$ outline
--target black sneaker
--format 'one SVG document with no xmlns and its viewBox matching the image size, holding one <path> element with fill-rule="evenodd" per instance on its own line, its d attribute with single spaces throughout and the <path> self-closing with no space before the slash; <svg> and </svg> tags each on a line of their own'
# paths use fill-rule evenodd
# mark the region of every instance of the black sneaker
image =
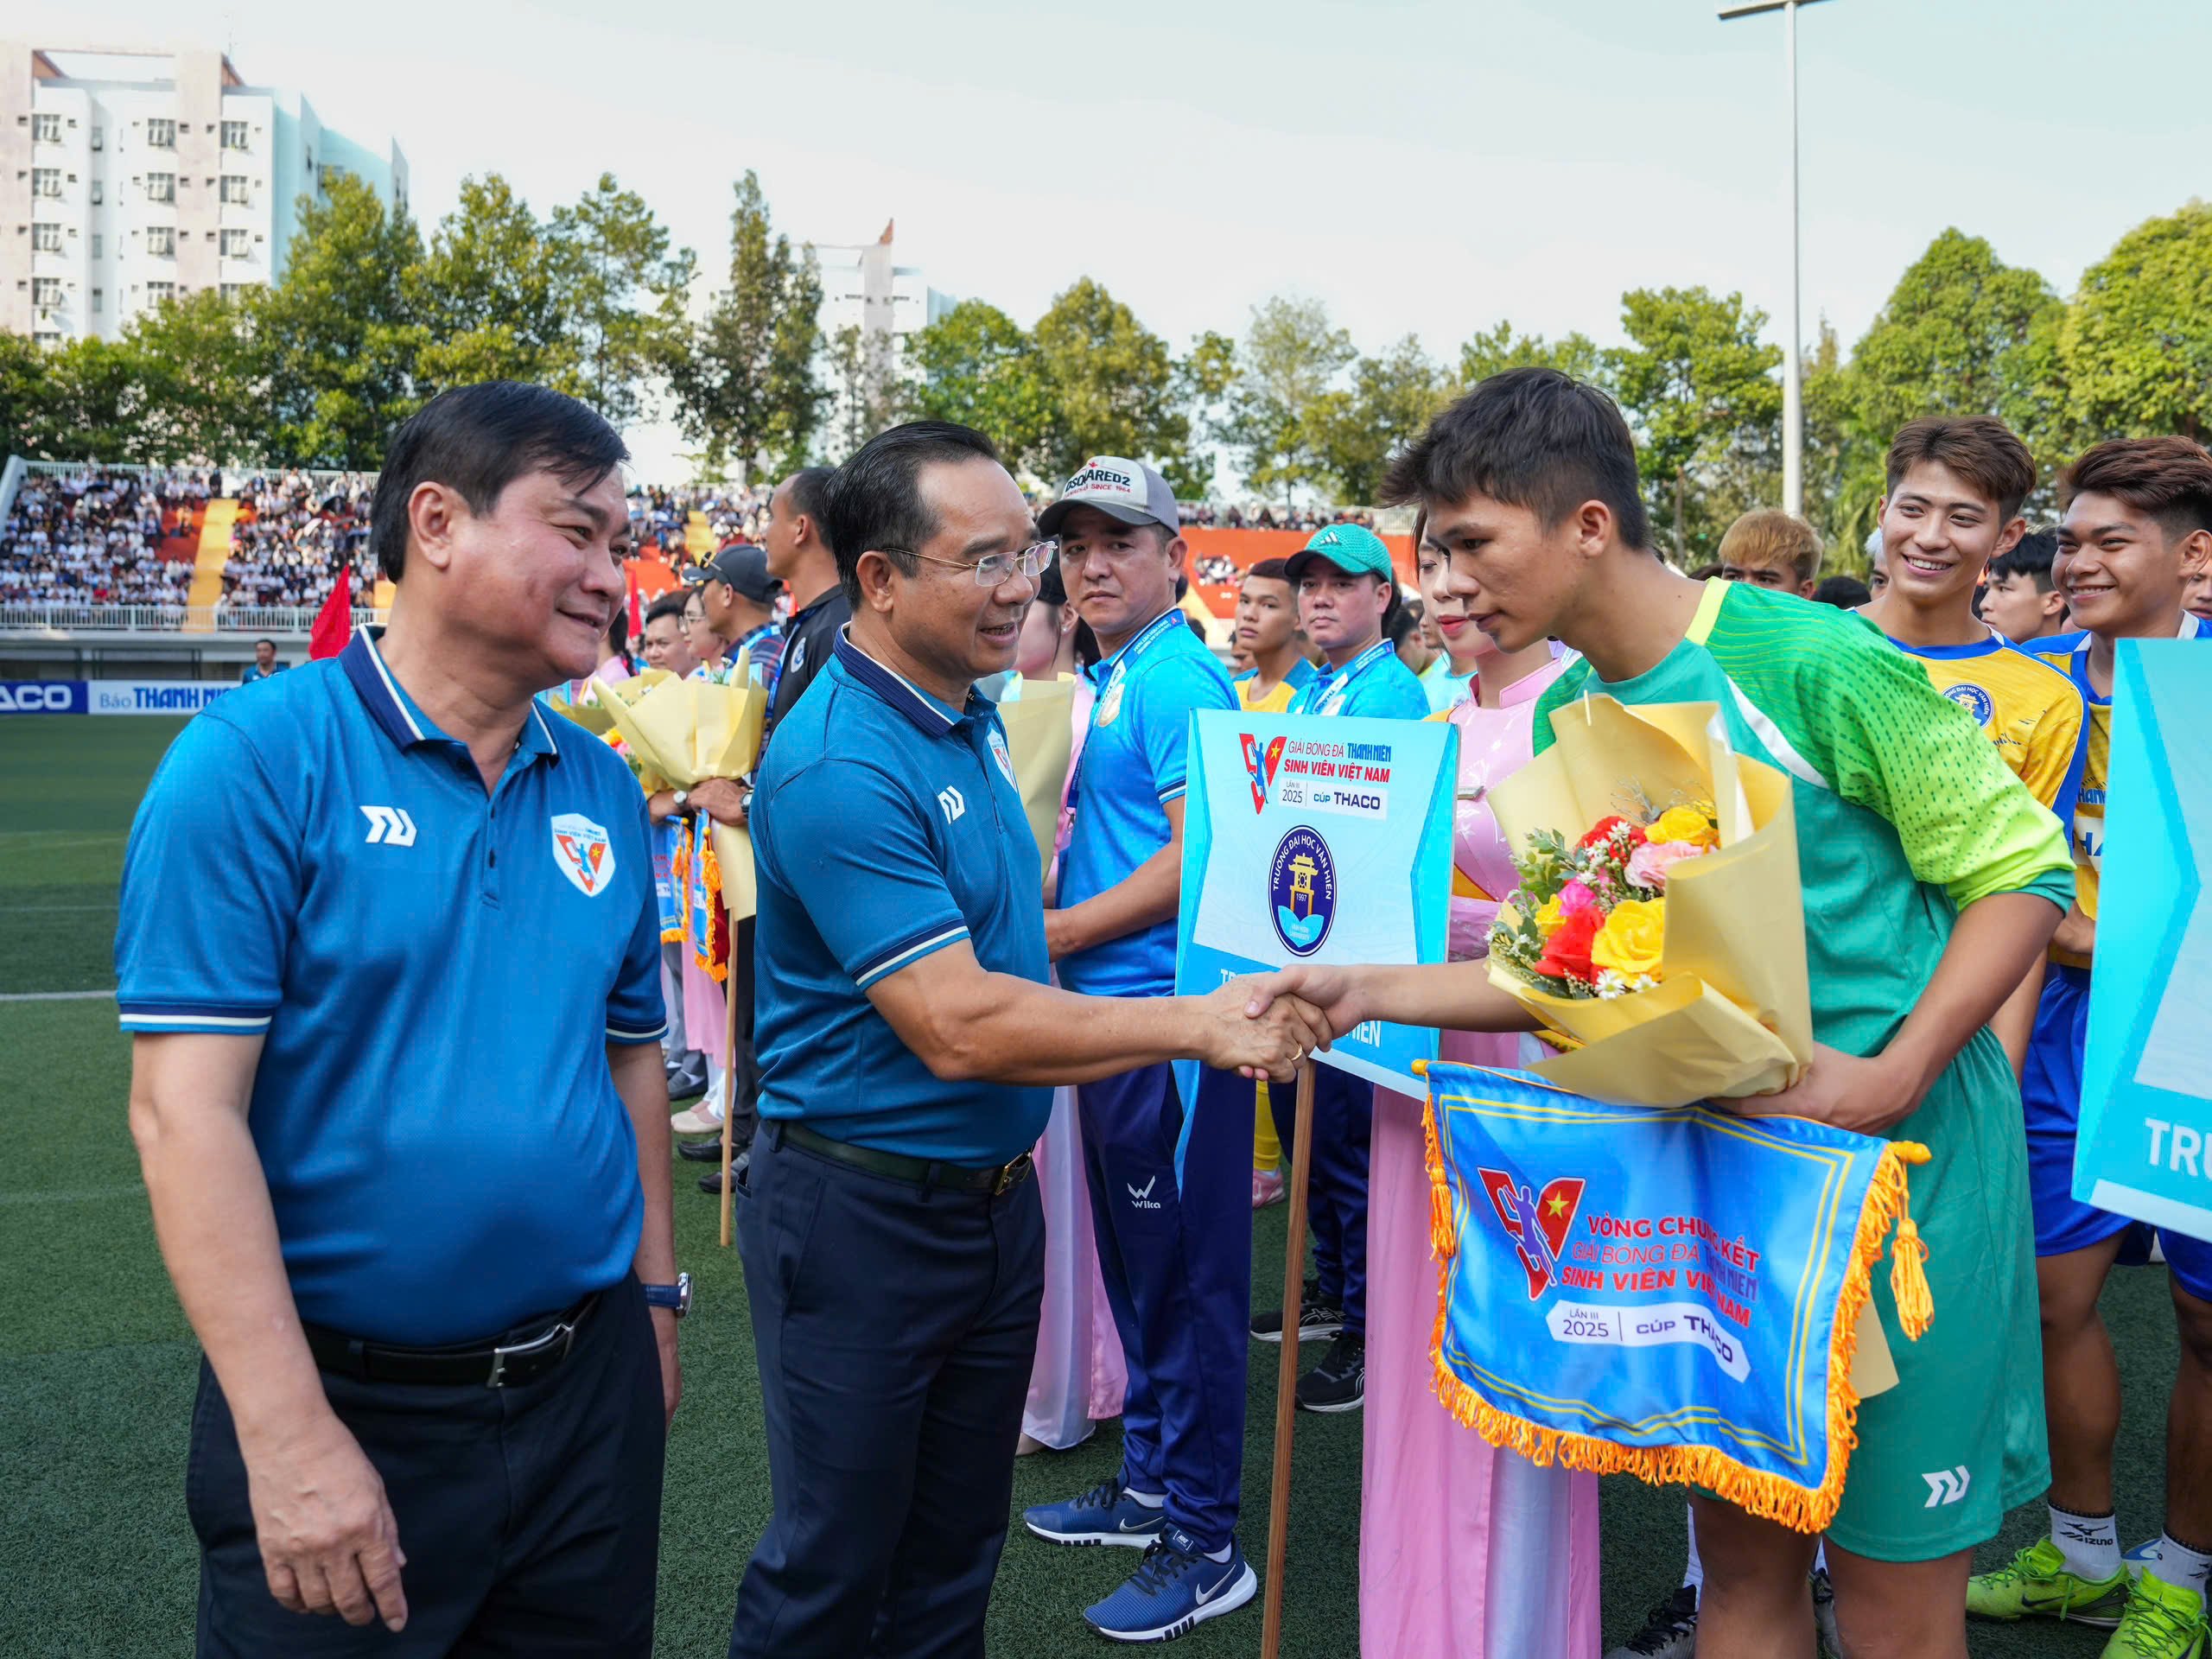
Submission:
<svg viewBox="0 0 2212 1659">
<path fill-rule="evenodd" d="M 1678 1586 L 1669 1598 L 1652 1609 L 1643 1626 L 1622 1644 L 1609 1649 L 1604 1659 L 1694 1659 L 1698 1618 L 1698 1592 L 1694 1587 L 1686 1585 Z"/>
<path fill-rule="evenodd" d="M 719 1135 L 706 1140 L 685 1141 L 677 1142 L 677 1152 L 680 1159 L 689 1161 L 719 1163 L 721 1156 L 721 1142 Z"/>
<path fill-rule="evenodd" d="M 1342 1307 L 1320 1300 L 1317 1280 L 1308 1279 L 1303 1287 L 1297 1339 L 1300 1344 L 1335 1337 L 1343 1328 L 1344 1316 Z M 1279 1305 L 1257 1311 L 1250 1319 L 1249 1334 L 1256 1340 L 1280 1344 L 1282 1337 L 1283 1313 Z"/>
<path fill-rule="evenodd" d="M 1296 1390 L 1296 1404 L 1301 1408 L 1319 1413 L 1339 1413 L 1358 1409 L 1364 1401 L 1364 1336 L 1339 1331 L 1320 1363 L 1300 1377 Z"/>
<path fill-rule="evenodd" d="M 719 1197 L 722 1191 L 721 1171 L 718 1166 L 700 1178 L 697 1183 L 700 1191 L 710 1196 Z M 732 1179 L 741 1185 L 749 1165 L 749 1151 L 734 1153 L 731 1168 Z"/>
</svg>

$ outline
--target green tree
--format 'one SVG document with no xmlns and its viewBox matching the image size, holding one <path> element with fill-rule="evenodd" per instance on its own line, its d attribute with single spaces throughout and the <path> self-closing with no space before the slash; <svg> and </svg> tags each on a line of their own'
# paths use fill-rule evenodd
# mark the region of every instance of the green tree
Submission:
<svg viewBox="0 0 2212 1659">
<path fill-rule="evenodd" d="M 225 300 L 217 290 L 204 289 L 188 296 L 163 302 L 137 315 L 125 328 L 121 343 L 143 393 L 144 412 L 142 459 L 153 465 L 204 460 L 219 463 L 259 459 L 269 377 L 265 360 L 243 303 Z"/>
<path fill-rule="evenodd" d="M 1056 298 L 1029 334 L 1049 391 L 1052 418 L 1046 431 L 1040 471 L 1050 482 L 1065 479 L 1092 455 L 1104 454 L 1155 462 L 1182 452 L 1190 438 L 1189 420 L 1173 396 L 1173 366 L 1166 343 L 1144 327 L 1126 305 L 1087 276 Z"/>
<path fill-rule="evenodd" d="M 671 236 L 640 195 L 620 188 L 609 172 L 573 205 L 556 207 L 544 232 L 553 254 L 555 298 L 575 358 L 573 376 L 580 396 L 620 428 L 646 412 L 645 388 L 653 376 L 664 371 L 685 341 L 683 303 L 696 264 L 691 249 L 672 247 Z"/>
<path fill-rule="evenodd" d="M 734 462 L 750 472 L 766 461 L 803 454 L 818 423 L 825 395 L 818 379 L 820 287 L 811 253 L 793 249 L 787 237 L 773 231 L 768 204 L 755 174 L 749 170 L 734 187 L 728 286 L 714 296 L 708 316 L 671 363 L 670 378 L 680 429 L 688 439 L 702 446 L 710 468 L 721 469 Z"/>
<path fill-rule="evenodd" d="M 2005 415 L 2032 393 L 2032 366 L 2026 347 L 2036 328 L 2063 313 L 2063 305 L 2040 274 L 2002 264 L 1986 240 L 1949 228 L 1942 232 L 1904 274 L 1853 354 L 1849 377 L 1855 416 L 1869 440 L 1884 443 L 1905 422 L 1924 416 Z"/>
<path fill-rule="evenodd" d="M 413 373 L 423 332 L 409 303 L 406 275 L 423 257 L 419 234 L 404 212 L 389 213 L 375 189 L 356 176 L 334 175 L 325 198 L 301 197 L 298 227 L 282 281 L 253 293 L 246 313 L 268 364 L 270 393 L 261 453 L 272 461 L 372 470 L 379 467 L 389 433 L 419 405 Z"/>
<path fill-rule="evenodd" d="M 1393 451 L 1413 439 L 1452 396 L 1454 389 L 1441 367 L 1426 353 L 1415 336 L 1408 333 L 1379 357 L 1360 359 L 1353 367 L 1351 389 L 1325 393 L 1324 401 L 1335 413 L 1325 422 L 1322 450 L 1340 503 L 1366 505 L 1377 500 L 1383 471 Z"/>
<path fill-rule="evenodd" d="M 2212 205 L 2194 200 L 2173 215 L 2150 219 L 2123 237 L 2107 257 L 2087 271 L 2056 339 L 2069 448 L 2107 438 L 2181 434 L 2202 442 L 2212 429 Z"/>
<path fill-rule="evenodd" d="M 1213 444 L 1224 436 L 1226 404 L 1236 375 L 1236 344 L 1233 339 L 1211 330 L 1193 337 L 1189 351 L 1173 362 L 1168 397 L 1182 419 L 1186 436 L 1181 450 L 1160 457 L 1160 470 L 1180 501 L 1199 501 L 1211 495 L 1218 459 Z"/>
<path fill-rule="evenodd" d="M 1475 334 L 1459 347 L 1459 379 L 1461 388 L 1469 388 L 1496 373 L 1519 367 L 1550 367 L 1591 383 L 1604 383 L 1605 362 L 1595 343 L 1580 332 L 1571 333 L 1553 342 L 1541 336 L 1516 333 L 1509 321 L 1502 321 L 1488 332 Z"/>
<path fill-rule="evenodd" d="M 1066 475 L 1050 476 L 1045 463 L 1052 419 L 1052 395 L 1043 365 L 1028 334 L 1004 313 L 983 301 L 968 299 L 907 339 L 905 359 L 912 377 L 906 389 L 904 418 L 950 420 L 974 427 L 991 438 L 1012 468 L 1027 471 L 1042 483 L 1056 484 Z"/>
<path fill-rule="evenodd" d="M 1656 519 L 1672 522 L 1675 556 L 1688 564 L 1709 552 L 1725 525 L 1708 512 L 1692 522 L 1691 505 L 1723 472 L 1778 448 L 1782 390 L 1773 372 L 1782 361 L 1782 351 L 1758 340 L 1766 314 L 1745 304 L 1740 293 L 1718 296 L 1701 288 L 1633 290 L 1623 296 L 1623 327 L 1631 343 L 1605 354 L 1617 396 L 1638 437 L 1638 461 Z"/>
<path fill-rule="evenodd" d="M 434 232 L 426 254 L 405 273 L 402 288 L 411 315 L 423 330 L 414 372 L 425 398 L 447 387 L 503 378 L 544 384 L 572 395 L 582 389 L 575 344 L 569 336 L 556 286 L 556 253 L 536 215 L 497 173 L 461 181 L 459 203 Z"/>
<path fill-rule="evenodd" d="M 35 403 L 23 435 L 29 458 L 58 461 L 89 460 L 117 463 L 138 463 L 145 448 L 147 408 L 135 353 L 124 346 L 88 336 L 46 348 L 33 347 L 41 358 Z"/>
<path fill-rule="evenodd" d="M 48 365 L 46 351 L 28 336 L 0 329 L 0 451 L 42 459 L 33 442 L 33 430 L 43 405 Z"/>
<path fill-rule="evenodd" d="M 1265 495 L 1279 492 L 1287 507 L 1300 487 L 1315 488 L 1331 475 L 1324 448 L 1329 428 L 1342 416 L 1341 405 L 1326 396 L 1357 354 L 1347 333 L 1332 326 L 1320 301 L 1274 296 L 1253 308 L 1251 321 L 1237 353 L 1236 374 L 1225 425 L 1226 435 L 1243 455 L 1245 476 L 1252 487 Z"/>
<path fill-rule="evenodd" d="M 1868 436 L 1858 416 L 1855 384 L 1834 327 L 1822 319 L 1816 344 L 1803 359 L 1802 378 L 1804 421 L 1803 474 L 1806 517 L 1822 537 L 1825 570 L 1863 576 L 1867 568 L 1863 543 L 1874 524 L 1885 484 L 1881 468 L 1887 440 L 1878 442 Z"/>
</svg>

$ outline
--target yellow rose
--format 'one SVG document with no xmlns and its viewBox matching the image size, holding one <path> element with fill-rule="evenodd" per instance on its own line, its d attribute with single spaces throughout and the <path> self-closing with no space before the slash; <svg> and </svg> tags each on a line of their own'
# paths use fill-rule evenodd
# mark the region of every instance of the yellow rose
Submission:
<svg viewBox="0 0 2212 1659">
<path fill-rule="evenodd" d="M 1559 931 L 1564 920 L 1559 896 L 1555 894 L 1541 904 L 1534 914 L 1533 919 L 1544 938 L 1548 940 Z"/>
<path fill-rule="evenodd" d="M 1591 959 L 1595 967 L 1611 969 L 1626 977 L 1659 975 L 1664 929 L 1664 899 L 1649 900 L 1623 899 L 1608 915 L 1592 943 Z"/>
<path fill-rule="evenodd" d="M 1645 829 L 1647 840 L 1653 842 L 1686 843 L 1710 849 L 1718 848 L 1717 832 L 1709 815 L 1699 807 L 1678 806 L 1669 809 Z"/>
</svg>

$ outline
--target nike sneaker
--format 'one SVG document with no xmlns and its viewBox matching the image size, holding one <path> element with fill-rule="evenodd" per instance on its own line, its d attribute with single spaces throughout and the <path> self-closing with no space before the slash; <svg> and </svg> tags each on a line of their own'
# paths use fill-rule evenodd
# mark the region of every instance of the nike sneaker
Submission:
<svg viewBox="0 0 2212 1659">
<path fill-rule="evenodd" d="M 1023 1511 L 1023 1523 L 1032 1534 L 1050 1542 L 1076 1546 L 1118 1545 L 1147 1548 L 1158 1540 L 1166 1527 L 1164 1507 L 1146 1506 L 1131 1497 L 1117 1475 L 1064 1502 L 1032 1506 Z"/>
<path fill-rule="evenodd" d="M 2006 1567 L 1970 1578 L 1967 1589 L 1967 1612 L 1973 1616 L 2005 1621 L 2037 1616 L 2107 1628 L 2117 1627 L 2128 1602 L 2129 1578 L 2125 1569 L 2105 1580 L 2086 1580 L 2067 1570 L 2063 1552 L 2056 1542 L 2044 1537 L 2018 1552 Z"/>
</svg>

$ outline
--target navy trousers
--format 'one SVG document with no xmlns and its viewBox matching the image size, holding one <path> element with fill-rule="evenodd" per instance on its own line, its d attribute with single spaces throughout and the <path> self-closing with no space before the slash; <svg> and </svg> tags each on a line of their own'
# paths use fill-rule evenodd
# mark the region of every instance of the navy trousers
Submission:
<svg viewBox="0 0 2212 1659">
<path fill-rule="evenodd" d="M 1037 1181 L 1028 1178 L 997 1196 L 914 1186 L 824 1159 L 789 1143 L 774 1122 L 764 1125 L 734 1202 L 762 1393 L 774 1509 L 741 1582 L 728 1652 L 734 1659 L 982 1659 L 985 1610 L 1008 1522 L 1015 1449 L 1033 1360 L 1043 1281 L 1044 1223 Z"/>
<path fill-rule="evenodd" d="M 270 1594 L 259 1552 L 243 1463 L 226 1400 L 204 1358 L 190 1439 L 186 1505 L 202 1550 L 196 1651 L 201 1659 L 350 1659 L 353 1656 L 644 1659 L 652 1653 L 664 1429 L 659 1357 L 640 1288 L 626 1275 L 579 1328 L 569 1358 L 544 1376 L 512 1387 L 372 1382 L 325 1372 L 326 1396 L 382 1478 L 407 1560 L 401 1576 L 410 1615 L 403 1633 L 282 1609 Z"/>
<path fill-rule="evenodd" d="M 1346 1332 L 1363 1338 L 1366 1300 L 1369 1171 L 1374 1085 L 1332 1066 L 1316 1065 L 1307 1213 L 1321 1300 L 1343 1308 Z M 1270 1089 L 1271 1103 L 1279 1103 L 1279 1133 L 1287 1152 L 1294 1132 L 1295 1090 L 1285 1086 Z"/>
<path fill-rule="evenodd" d="M 1166 1494 L 1166 1516 L 1210 1551 L 1227 1545 L 1235 1531 L 1240 1503 L 1251 1283 L 1250 1169 L 1255 1092 L 1250 1081 L 1204 1069 L 1179 1192 L 1174 1160 L 1185 1113 L 1168 1065 L 1160 1065 L 1079 1087 L 1077 1093 L 1093 1216 L 1104 1286 L 1123 1347 L 1128 1376 L 1123 1418 L 1124 1480 L 1136 1491 Z"/>
</svg>

